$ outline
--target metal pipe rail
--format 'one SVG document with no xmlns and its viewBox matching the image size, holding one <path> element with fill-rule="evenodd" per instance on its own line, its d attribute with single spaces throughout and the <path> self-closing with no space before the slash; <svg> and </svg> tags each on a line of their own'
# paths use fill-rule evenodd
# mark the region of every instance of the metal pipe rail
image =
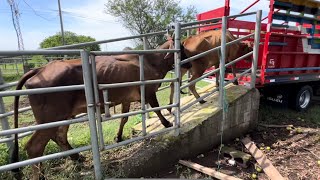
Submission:
<svg viewBox="0 0 320 180">
<path fill-rule="evenodd" d="M 245 70 L 245 71 L 241 73 L 237 76 L 227 82 L 225 85 L 226 86 L 234 82 L 244 75 L 250 72 L 251 72 L 252 69 L 249 69 Z"/>
<path fill-rule="evenodd" d="M 18 133 L 18 137 L 19 139 L 30 135 L 35 131 L 33 129 L 32 131 L 29 131 L 19 134 Z M 14 139 L 13 135 L 12 137 L 6 138 L 4 138 L 0 139 L 0 144 L 3 143 L 10 142 L 8 141 L 13 141 Z M 82 113 L 84 114 L 80 114 L 76 116 L 76 118 L 80 118 L 81 117 L 86 116 L 86 113 Z"/>
<path fill-rule="evenodd" d="M 173 53 L 181 51 L 177 49 L 160 49 L 158 50 L 134 50 L 118 51 L 91 51 L 90 53 L 97 56 L 106 55 L 113 55 L 130 54 L 137 54 L 141 55 L 145 54 L 162 53 Z"/>
<path fill-rule="evenodd" d="M 51 50 L 66 49 L 77 48 L 85 46 L 89 46 L 94 45 L 108 43 L 121 41 L 133 39 L 140 38 L 144 37 L 151 36 L 159 35 L 167 33 L 167 31 L 161 31 L 157 32 L 149 33 L 139 35 L 129 36 L 117 38 L 104 40 L 90 42 L 74 44 L 70 45 L 59 46 L 50 48 L 46 48 L 46 50 Z"/>
<path fill-rule="evenodd" d="M 84 90 L 85 85 L 73 85 L 69 86 L 62 86 L 54 87 L 42 88 L 28 89 L 24 90 L 6 91 L 0 92 L 0 97 L 13 96 L 29 95 L 38 94 L 53 93 L 58 92 L 73 91 L 80 90 Z"/>
<path fill-rule="evenodd" d="M 0 85 L 0 90 L 6 89 L 16 86 L 18 83 L 18 81 L 14 81 L 16 82 L 11 82 Z"/>
<path fill-rule="evenodd" d="M 48 160 L 55 159 L 67 156 L 85 151 L 87 151 L 91 149 L 91 145 L 87 146 L 85 146 L 83 147 L 77 148 L 70 150 L 56 153 L 39 157 L 22 161 L 19 162 L 6 165 L 0 166 L 0 172 L 7 171 L 25 166 L 34 164 L 42 162 Z"/>
<path fill-rule="evenodd" d="M 200 53 L 194 56 L 188 58 L 182 61 L 181 60 L 181 65 L 185 64 L 186 63 L 190 62 L 197 59 L 209 54 L 214 52 L 215 51 L 219 50 L 221 47 L 219 46 L 217 47 L 216 47 L 207 51 Z"/>
<path fill-rule="evenodd" d="M 69 55 L 80 55 L 80 52 L 84 50 L 78 49 L 80 50 L 58 50 L 54 51 L 50 50 L 25 50 L 7 51 L 0 51 L 0 55 L 5 56 L 13 56 L 30 55 L 62 55 L 60 54 Z"/>
<path fill-rule="evenodd" d="M 197 21 L 195 21 L 187 23 L 182 23 L 181 25 L 182 29 L 184 27 L 200 24 L 209 23 L 216 23 L 220 21 L 221 20 L 223 19 L 221 18 L 212 18 L 212 19 Z"/>
<path fill-rule="evenodd" d="M 9 142 L 14 140 L 14 139 L 13 135 L 12 137 L 6 138 L 2 138 L 0 139 L 0 143 L 4 143 Z M 34 131 L 28 131 L 30 132 L 26 132 L 24 133 L 18 134 L 18 137 L 19 139 L 24 137 L 27 136 L 31 135 L 33 132 Z"/>
<path fill-rule="evenodd" d="M 14 114 L 14 111 L 10 111 L 2 114 L 0 114 L 0 118 L 2 118 L 10 116 Z M 27 106 L 29 107 L 20 108 L 18 111 L 18 113 L 26 112 L 27 111 L 31 110 L 31 106 Z"/>
<path fill-rule="evenodd" d="M 203 100 L 208 97 L 214 93 L 218 91 L 218 88 L 213 89 L 211 92 L 210 92 L 202 96 L 197 99 L 196 99 L 190 103 L 182 107 L 180 110 L 182 112 L 186 110 L 195 104 L 201 101 L 202 100 Z"/>
<path fill-rule="evenodd" d="M 181 28 L 182 31 L 193 29 L 198 28 L 200 28 L 212 26 L 221 24 L 221 22 L 217 22 L 219 23 L 213 23 L 204 25 L 194 26 Z"/>
<path fill-rule="evenodd" d="M 166 89 L 170 87 L 170 85 L 166 86 L 164 86 L 158 89 L 158 91 L 161 91 Z M 186 79 L 180 82 L 182 82 L 183 83 L 189 81 L 191 79 Z"/>
<path fill-rule="evenodd" d="M 258 11 L 254 11 L 256 12 L 251 12 L 245 13 L 234 15 L 226 16 L 227 19 L 233 19 L 239 17 L 247 16 L 257 14 Z"/>
<path fill-rule="evenodd" d="M 241 55 L 243 56 L 236 58 L 238 59 L 233 60 L 226 64 L 225 63 L 225 67 L 228 67 L 232 65 L 241 60 L 242 60 L 247 57 L 251 55 L 253 55 L 253 51 L 252 51 L 244 55 Z"/>
<path fill-rule="evenodd" d="M 168 79 L 162 79 L 152 80 L 140 81 L 126 82 L 122 83 L 106 84 L 99 84 L 99 89 L 103 89 L 116 88 L 126 87 L 133 86 L 146 85 L 151 84 L 155 84 L 165 82 L 174 82 L 178 80 L 178 78 L 172 78 Z"/>
<path fill-rule="evenodd" d="M 220 68 L 218 68 L 216 69 L 204 74 L 198 78 L 193 80 L 193 81 L 190 82 L 180 87 L 180 90 L 185 89 L 183 88 L 189 87 L 189 86 L 194 84 L 198 82 L 199 81 L 200 81 L 205 78 L 207 78 L 207 77 L 212 75 L 220 70 Z"/>
<path fill-rule="evenodd" d="M 13 129 L 4 130 L 0 131 L 0 136 L 6 136 L 14 134 L 22 133 L 30 131 L 39 130 L 45 129 L 52 128 L 60 126 L 68 125 L 81 122 L 85 122 L 88 121 L 88 117 L 81 117 L 79 118 L 67 120 L 63 120 L 49 123 L 41 124 L 25 127 L 24 127 Z"/>
<path fill-rule="evenodd" d="M 169 108 L 177 107 L 179 105 L 175 104 L 171 104 L 171 105 L 162 106 L 154 108 L 150 108 L 145 110 L 135 111 L 129 112 L 127 113 L 117 114 L 110 117 L 106 117 L 104 116 L 102 117 L 102 121 L 107 121 L 120 118 L 136 115 L 150 112 L 155 111 L 156 111 Z"/>
</svg>

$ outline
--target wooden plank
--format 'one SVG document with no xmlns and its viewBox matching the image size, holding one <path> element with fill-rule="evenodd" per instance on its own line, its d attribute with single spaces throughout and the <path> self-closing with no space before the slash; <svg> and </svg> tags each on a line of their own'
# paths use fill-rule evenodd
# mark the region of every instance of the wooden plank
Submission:
<svg viewBox="0 0 320 180">
<path fill-rule="evenodd" d="M 267 158 L 263 153 L 263 152 L 259 150 L 255 144 L 253 143 L 249 137 L 247 137 L 241 140 L 242 142 L 252 155 L 256 160 L 261 167 L 271 180 L 284 180 L 284 179 L 274 166 L 273 166 L 271 161 L 267 159 Z"/>
<path fill-rule="evenodd" d="M 208 175 L 221 180 L 241 180 L 241 179 L 231 176 L 224 174 L 220 172 L 214 170 L 214 169 L 202 166 L 202 165 L 192 162 L 183 160 L 179 160 L 179 163 L 186 166 L 191 168 Z"/>
<path fill-rule="evenodd" d="M 264 124 L 260 124 L 258 125 L 263 127 L 270 128 L 282 128 L 293 127 L 293 125 L 272 125 Z"/>
</svg>

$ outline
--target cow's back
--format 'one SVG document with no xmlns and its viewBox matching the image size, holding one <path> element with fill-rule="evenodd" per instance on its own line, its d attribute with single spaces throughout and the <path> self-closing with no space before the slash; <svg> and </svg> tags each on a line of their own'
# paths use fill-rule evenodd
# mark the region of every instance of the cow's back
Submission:
<svg viewBox="0 0 320 180">
<path fill-rule="evenodd" d="M 62 120 L 70 118 L 75 115 L 81 112 L 86 112 L 86 108 L 84 91 L 80 90 L 76 91 L 71 91 L 50 93 L 30 95 L 28 96 L 35 118 L 38 123 L 45 123 L 49 122 Z M 62 60 L 60 61 L 54 61 L 41 68 L 38 73 L 28 80 L 25 85 L 27 89 L 44 88 L 62 86 L 76 85 L 83 84 L 82 71 L 81 60 L 70 60 L 66 61 Z"/>
<path fill-rule="evenodd" d="M 39 88 L 50 87 L 61 86 L 74 85 L 83 84 L 82 71 L 81 61 L 79 60 L 63 60 L 59 61 L 54 61 L 41 68 L 41 70 L 34 76 L 27 81 L 25 85 L 28 89 Z"/>
<path fill-rule="evenodd" d="M 187 56 L 190 57 L 201 53 L 207 51 L 216 47 L 221 46 L 221 41 L 222 31 L 220 30 L 213 30 L 211 31 L 201 32 L 200 34 L 192 36 L 186 39 L 183 43 Z M 217 66 L 219 63 L 220 56 L 219 55 L 220 50 L 211 53 L 199 59 L 192 62 L 192 66 L 196 68 L 199 64 L 202 67 L 208 68 L 212 66 Z M 226 57 L 227 57 L 226 61 L 228 61 L 230 56 L 230 58 L 234 58 L 235 55 L 239 48 L 238 44 L 235 44 L 227 46 L 226 51 Z M 231 32 L 227 30 L 226 35 L 226 41 L 227 43 L 236 39 L 231 33 Z"/>
</svg>

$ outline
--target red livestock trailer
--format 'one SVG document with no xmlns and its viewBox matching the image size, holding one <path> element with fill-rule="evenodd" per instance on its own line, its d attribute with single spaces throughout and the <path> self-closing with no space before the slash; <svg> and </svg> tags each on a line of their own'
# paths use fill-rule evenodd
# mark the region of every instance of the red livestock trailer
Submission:
<svg viewBox="0 0 320 180">
<path fill-rule="evenodd" d="M 306 110 L 313 96 L 319 94 L 320 78 L 320 2 L 312 0 L 270 0 L 268 15 L 261 20 L 263 21 L 267 19 L 267 23 L 261 23 L 261 34 L 259 50 L 258 68 L 256 82 L 256 86 L 267 100 L 273 101 L 279 103 L 288 104 L 298 110 Z M 237 38 L 252 33 L 255 27 L 254 22 L 231 19 L 228 22 L 228 28 Z M 224 16 L 228 16 L 230 12 L 230 0 L 225 0 L 225 6 L 196 15 L 198 20 L 204 20 Z M 239 61 L 236 65 L 238 72 L 251 67 L 251 63 L 244 61 Z M 250 84 L 251 75 L 247 74 L 239 79 L 239 83 L 245 85 Z M 199 28 L 199 32 L 204 31 L 221 28 L 220 24 L 207 27 Z M 261 0 L 257 0 L 241 12 L 242 14 Z M 233 79 L 232 73 L 226 73 L 226 79 Z"/>
</svg>

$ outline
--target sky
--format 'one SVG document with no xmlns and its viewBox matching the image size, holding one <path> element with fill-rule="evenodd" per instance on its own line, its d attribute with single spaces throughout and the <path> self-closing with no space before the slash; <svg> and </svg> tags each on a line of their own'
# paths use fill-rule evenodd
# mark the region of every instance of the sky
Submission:
<svg viewBox="0 0 320 180">
<path fill-rule="evenodd" d="M 66 31 L 71 31 L 81 35 L 91 36 L 97 40 L 101 40 L 121 37 L 131 35 L 130 31 L 124 28 L 118 20 L 118 19 L 105 13 L 104 11 L 106 0 L 60 0 L 61 4 L 64 29 Z M 58 10 L 58 0 L 16 0 L 21 14 L 20 17 L 20 26 L 23 38 L 25 50 L 30 50 L 39 49 L 39 45 L 42 40 L 60 31 L 60 24 Z M 2 0 L 0 3 L 0 50 L 18 50 L 16 34 L 12 23 L 10 7 L 6 0 Z M 185 8 L 191 5 L 195 6 L 198 12 L 204 12 L 223 6 L 225 1 L 221 0 L 181 0 L 180 5 Z M 231 14 L 237 14 L 250 4 L 256 0 L 231 0 Z M 120 50 L 127 46 L 133 46 L 133 41 L 120 41 L 122 42 L 112 43 L 105 45 L 101 45 L 102 50 Z M 259 9 L 263 10 L 263 17 L 267 15 L 267 10 L 269 1 L 265 0 L 262 0 L 258 3 L 249 11 L 255 11 Z"/>
</svg>

